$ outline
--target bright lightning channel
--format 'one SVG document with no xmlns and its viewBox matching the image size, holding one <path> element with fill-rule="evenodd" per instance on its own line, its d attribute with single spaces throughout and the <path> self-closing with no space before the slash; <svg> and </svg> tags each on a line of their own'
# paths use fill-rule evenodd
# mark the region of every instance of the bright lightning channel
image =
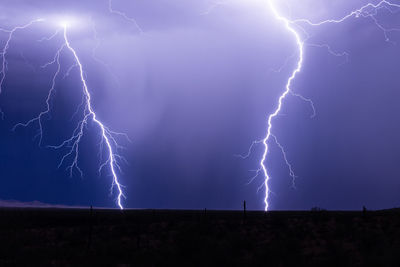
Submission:
<svg viewBox="0 0 400 267">
<path fill-rule="evenodd" d="M 69 40 L 67 36 L 67 24 L 63 24 L 64 34 L 64 38 L 66 47 L 71 51 L 77 64 L 79 68 L 80 77 L 84 90 L 84 96 L 86 101 L 85 114 L 83 120 L 81 121 L 78 133 L 62 144 L 62 146 L 67 143 L 75 139 L 73 146 L 77 147 L 75 152 L 76 156 L 73 164 L 77 164 L 77 156 L 79 144 L 80 140 L 83 135 L 84 127 L 87 123 L 90 118 L 99 126 L 103 140 L 106 144 L 108 152 L 108 158 L 106 162 L 100 168 L 100 169 L 104 167 L 107 162 L 112 173 L 113 181 L 113 186 L 116 186 L 118 191 L 117 202 L 118 205 L 121 210 L 124 209 L 120 199 L 125 196 L 124 195 L 122 190 L 122 186 L 119 181 L 115 169 L 118 164 L 116 158 L 120 156 L 116 154 L 115 155 L 112 147 L 111 142 L 116 142 L 112 136 L 113 132 L 110 131 L 101 121 L 97 119 L 96 114 L 93 109 L 91 102 L 91 95 L 88 89 L 87 83 L 84 77 L 84 73 L 82 64 L 75 50 L 70 44 Z M 73 147 L 71 151 L 73 151 Z"/>
<path fill-rule="evenodd" d="M 84 107 L 84 112 L 83 117 L 78 123 L 71 137 L 57 146 L 46 146 L 51 148 L 58 149 L 66 147 L 70 148 L 69 152 L 63 156 L 58 167 L 61 167 L 68 158 L 72 157 L 71 165 L 67 168 L 70 172 L 71 177 L 75 168 L 82 176 L 83 173 L 78 164 L 79 154 L 79 146 L 84 133 L 85 128 L 90 120 L 99 127 L 102 140 L 100 144 L 101 148 L 106 145 L 108 157 L 99 167 L 99 174 L 107 165 L 111 171 L 112 179 L 111 194 L 116 186 L 117 190 L 117 196 L 116 201 L 119 208 L 123 210 L 122 198 L 126 198 L 122 189 L 123 187 L 118 178 L 116 169 L 121 170 L 118 161 L 126 161 L 122 156 L 113 151 L 122 148 L 117 142 L 116 136 L 122 136 L 129 140 L 127 135 L 112 131 L 101 122 L 97 117 L 91 102 L 91 95 L 85 77 L 83 66 L 75 49 L 72 47 L 68 38 L 68 27 L 72 23 L 65 20 L 58 22 L 62 29 L 64 42 L 57 51 L 52 61 L 45 64 L 41 68 L 45 68 L 56 63 L 57 68 L 52 80 L 51 87 L 46 99 L 46 109 L 37 116 L 25 123 L 18 123 L 12 128 L 15 130 L 19 127 L 26 127 L 34 123 L 38 124 L 39 145 L 42 145 L 43 135 L 43 118 L 50 115 L 50 102 L 53 96 L 55 90 L 57 78 L 61 71 L 60 56 L 64 49 L 66 49 L 71 52 L 74 58 L 75 64 L 70 67 L 62 79 L 68 76 L 73 68 L 78 67 L 80 78 L 83 88 L 83 101 L 73 116 L 77 115 L 80 108 Z M 10 47 L 10 43 L 13 37 L 14 33 L 18 30 L 27 28 L 38 22 L 43 22 L 45 19 L 39 19 L 30 22 L 25 25 L 16 27 L 11 30 L 1 29 L 0 31 L 8 33 L 8 37 L 5 45 L 0 53 L 2 60 L 2 64 L 0 72 L 1 77 L 0 82 L 0 94 L 3 88 L 3 84 L 6 78 L 6 74 L 8 63 L 6 55 Z M 53 40 L 61 30 L 57 30 L 52 36 L 40 39 L 39 42 Z"/>
<path fill-rule="evenodd" d="M 271 0 L 269 3 L 270 7 L 275 17 L 280 21 L 282 21 L 287 31 L 288 31 L 294 35 L 298 49 L 299 57 L 297 64 L 297 66 L 288 80 L 286 84 L 285 90 L 278 100 L 278 106 L 274 112 L 268 116 L 268 123 L 267 134 L 263 140 L 263 142 L 265 149 L 260 162 L 261 168 L 264 174 L 265 180 L 264 179 L 265 193 L 264 203 L 265 205 L 265 211 L 267 211 L 269 207 L 268 197 L 270 192 L 268 182 L 270 178 L 265 162 L 267 157 L 269 148 L 268 143 L 271 137 L 275 137 L 272 134 L 272 121 L 280 112 L 282 107 L 283 101 L 290 92 L 291 85 L 297 74 L 301 71 L 303 62 L 304 48 L 304 44 L 299 34 L 291 25 L 290 21 L 280 15 L 275 8 Z"/>
<path fill-rule="evenodd" d="M 298 24 L 304 23 L 310 26 L 319 26 L 330 23 L 341 23 L 350 18 L 370 18 L 374 23 L 383 33 L 386 41 L 390 42 L 388 33 L 395 31 L 400 31 L 398 28 L 387 28 L 380 24 L 375 16 L 376 16 L 379 9 L 385 9 L 394 15 L 394 11 L 390 8 L 400 8 L 400 4 L 395 4 L 385 0 L 380 1 L 377 4 L 369 3 L 339 19 L 330 19 L 317 22 L 313 22 L 307 19 L 301 19 L 291 20 L 279 14 L 272 0 L 268 0 L 269 6 L 275 18 L 283 23 L 286 30 L 294 36 L 298 51 L 298 59 L 296 67 L 287 81 L 284 92 L 280 96 L 278 100 L 278 105 L 274 112 L 268 116 L 267 125 L 267 133 L 262 142 L 265 148 L 260 163 L 260 168 L 257 172 L 257 176 L 259 171 L 263 171 L 264 175 L 265 199 L 264 197 L 265 211 L 268 211 L 269 205 L 269 193 L 271 192 L 269 188 L 268 183 L 271 177 L 266 166 L 266 161 L 268 154 L 269 148 L 268 144 L 272 138 L 282 151 L 285 160 L 290 172 L 290 176 L 294 179 L 295 175 L 287 159 L 285 151 L 282 145 L 278 142 L 276 137 L 272 133 L 272 124 L 273 120 L 280 112 L 282 108 L 283 102 L 289 93 L 299 97 L 305 101 L 310 102 L 314 111 L 314 117 L 315 115 L 315 109 L 311 100 L 294 93 L 291 90 L 291 86 L 297 75 L 302 69 L 304 58 L 304 46 L 307 45 L 327 48 L 328 52 L 336 56 L 348 56 L 347 52 L 341 53 L 337 53 L 332 50 L 329 45 L 325 44 L 321 45 L 309 44 L 304 43 L 308 39 L 302 40 L 302 39 L 294 26 L 295 25 L 304 31 Z M 261 141 L 256 141 L 251 145 L 249 152 L 246 156 L 247 157 L 251 151 L 252 147 Z"/>
</svg>

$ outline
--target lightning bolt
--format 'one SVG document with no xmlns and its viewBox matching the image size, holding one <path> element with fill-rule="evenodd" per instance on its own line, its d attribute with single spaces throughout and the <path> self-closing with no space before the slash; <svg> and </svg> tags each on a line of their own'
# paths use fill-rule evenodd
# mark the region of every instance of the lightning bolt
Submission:
<svg viewBox="0 0 400 267">
<path fill-rule="evenodd" d="M 46 99 L 46 110 L 42 111 L 38 116 L 32 119 L 25 123 L 19 123 L 14 126 L 12 130 L 14 131 L 19 127 L 26 127 L 36 122 L 38 123 L 39 127 L 38 135 L 39 137 L 39 143 L 40 147 L 42 145 L 43 135 L 43 125 L 42 123 L 44 116 L 49 116 L 50 108 L 50 102 L 52 98 L 55 89 L 56 83 L 56 78 L 57 78 L 59 74 L 61 69 L 60 60 L 60 55 L 65 46 L 66 45 L 62 45 L 57 51 L 55 56 L 53 60 L 50 62 L 43 65 L 42 68 L 46 68 L 46 67 L 54 64 L 57 63 L 57 69 L 52 79 L 52 84 Z"/>
<path fill-rule="evenodd" d="M 57 66 L 46 101 L 46 109 L 33 119 L 25 123 L 15 124 L 13 131 L 20 127 L 26 127 L 34 123 L 38 124 L 39 145 L 42 145 L 44 128 L 43 123 L 44 118 L 50 116 L 51 102 L 61 70 L 60 56 L 66 49 L 73 55 L 75 63 L 68 69 L 63 78 L 68 77 L 73 68 L 78 68 L 83 91 L 82 103 L 73 115 L 77 115 L 83 108 L 83 118 L 79 121 L 70 138 L 66 140 L 57 146 L 47 146 L 55 149 L 70 148 L 69 152 L 62 157 L 59 168 L 71 157 L 71 164 L 68 168 L 71 176 L 74 169 L 79 171 L 82 176 L 84 174 L 78 165 L 79 153 L 79 146 L 84 135 L 84 131 L 90 121 L 98 127 L 101 137 L 100 147 L 106 146 L 107 158 L 100 164 L 99 173 L 106 167 L 110 169 L 112 177 L 111 193 L 116 187 L 117 195 L 117 206 L 123 210 L 122 199 L 124 197 L 123 188 L 117 175 L 117 170 L 121 171 L 118 163 L 126 160 L 115 152 L 122 147 L 117 143 L 117 137 L 126 135 L 112 131 L 103 124 L 97 117 L 92 105 L 91 96 L 85 77 L 84 69 L 76 50 L 72 47 L 68 37 L 68 28 L 66 24 L 51 36 L 37 40 L 41 42 L 52 40 L 62 31 L 63 37 L 63 43 L 59 48 L 51 61 L 43 65 L 42 69 L 54 64 Z M 382 32 L 386 41 L 391 42 L 389 34 L 400 29 L 386 27 L 380 23 L 376 17 L 380 9 L 384 9 L 393 14 L 400 8 L 400 4 L 396 4 L 383 0 L 376 4 L 368 3 L 360 8 L 351 12 L 339 19 L 330 19 L 316 22 L 306 19 L 298 19 L 292 20 L 281 15 L 274 5 L 273 0 L 269 0 L 268 3 L 274 17 L 283 24 L 286 31 L 293 35 L 298 51 L 292 56 L 299 55 L 296 66 L 288 79 L 283 92 L 279 97 L 276 109 L 267 118 L 267 132 L 265 138 L 254 142 L 246 155 L 240 157 L 245 158 L 249 156 L 254 145 L 263 144 L 265 149 L 260 162 L 260 166 L 255 177 L 262 173 L 264 174 L 264 181 L 265 195 L 264 202 L 266 212 L 269 207 L 269 196 L 271 192 L 268 183 L 271 178 L 265 163 L 269 154 L 269 142 L 274 141 L 281 151 L 294 183 L 295 176 L 292 166 L 289 162 L 284 147 L 279 143 L 277 138 L 272 132 L 273 121 L 280 113 L 285 99 L 290 95 L 298 97 L 304 101 L 309 102 L 313 110 L 313 116 L 315 116 L 315 108 L 312 101 L 292 91 L 292 85 L 298 74 L 302 69 L 304 58 L 304 46 L 324 48 L 330 53 L 336 56 L 345 56 L 348 61 L 348 52 L 339 53 L 335 51 L 327 44 L 316 44 L 308 43 L 309 36 L 302 25 L 314 27 L 330 24 L 336 24 L 341 23 L 351 18 L 361 18 L 370 19 Z M 5 45 L 0 50 L 1 63 L 0 70 L 0 94 L 2 93 L 8 67 L 7 55 L 13 38 L 17 31 L 27 29 L 36 23 L 43 22 L 45 19 L 37 19 L 23 25 L 15 27 L 11 30 L 0 28 L 0 32 L 7 33 Z M 134 18 L 130 18 L 126 13 L 114 9 L 111 0 L 109 0 L 109 12 L 119 16 L 131 23 L 142 33 L 144 33 Z M 217 6 L 225 4 L 225 1 L 217 1 L 205 14 L 209 13 Z M 92 52 L 95 59 L 95 51 L 100 43 L 96 36 L 98 43 Z M 306 38 L 302 38 L 300 31 L 306 35 Z M 4 114 L 0 109 L 0 113 L 3 118 Z"/>
<path fill-rule="evenodd" d="M 115 10 L 113 7 L 112 0 L 109 0 L 108 4 L 108 8 L 110 13 L 115 14 L 121 17 L 134 25 L 140 33 L 143 33 L 143 31 L 142 29 L 134 18 L 129 17 L 126 13 L 122 12 L 123 11 Z"/>
<path fill-rule="evenodd" d="M 67 27 L 65 24 L 63 34 L 66 46 L 70 51 L 73 55 L 75 60 L 78 65 L 80 76 L 84 91 L 83 93 L 85 98 L 85 112 L 83 120 L 78 124 L 78 129 L 72 137 L 56 148 L 59 148 L 65 145 L 72 143 L 72 147 L 70 153 L 66 154 L 62 160 L 62 162 L 65 158 L 73 153 L 75 153 L 74 161 L 72 166 L 77 166 L 79 143 L 83 135 L 84 127 L 90 119 L 97 124 L 100 129 L 103 143 L 105 142 L 108 152 L 108 158 L 104 164 L 100 166 L 99 172 L 107 163 L 111 171 L 113 180 L 112 188 L 116 185 L 118 193 L 117 198 L 117 203 L 120 209 L 123 209 L 121 197 L 125 197 L 122 190 L 122 186 L 119 181 L 118 177 L 116 173 L 116 168 L 120 168 L 118 166 L 117 158 L 122 158 L 119 155 L 114 153 L 112 143 L 118 147 L 118 145 L 113 135 L 118 134 L 108 129 L 96 116 L 91 103 L 91 95 L 88 88 L 87 83 L 84 76 L 83 66 L 76 52 L 69 42 L 67 35 Z"/>
<path fill-rule="evenodd" d="M 287 31 L 289 31 L 294 37 L 298 48 L 299 58 L 297 66 L 292 73 L 287 82 L 285 87 L 285 91 L 281 94 L 278 100 L 278 105 L 274 112 L 268 116 L 267 126 L 267 133 L 265 137 L 262 142 L 264 145 L 265 149 L 260 162 L 261 168 L 264 174 L 265 197 L 264 200 L 265 207 L 265 211 L 267 211 L 269 206 L 268 198 L 270 193 L 268 182 L 270 178 L 265 162 L 268 154 L 269 148 L 268 142 L 272 136 L 272 121 L 280 112 L 282 107 L 283 101 L 290 92 L 292 83 L 296 76 L 302 69 L 304 50 L 304 43 L 301 39 L 299 34 L 291 25 L 290 21 L 279 14 L 275 8 L 272 1 L 269 1 L 269 5 L 273 13 L 277 20 L 282 21 Z"/>
<path fill-rule="evenodd" d="M 281 21 L 287 31 L 294 37 L 297 47 L 298 59 L 296 67 L 292 72 L 287 81 L 284 92 L 279 97 L 277 106 L 273 113 L 268 116 L 267 125 L 267 132 L 265 137 L 262 141 L 265 149 L 260 162 L 260 168 L 254 178 L 262 171 L 264 175 L 265 199 L 264 197 L 265 211 L 268 211 L 269 205 L 269 195 L 270 191 L 268 183 L 271 177 L 266 166 L 266 162 L 269 150 L 269 143 L 272 138 L 280 149 L 284 156 L 285 161 L 289 169 L 290 174 L 294 182 L 295 175 L 291 165 L 287 159 L 286 153 L 283 147 L 277 140 L 276 136 L 272 134 L 272 127 L 274 118 L 278 116 L 281 111 L 283 104 L 283 102 L 289 94 L 296 96 L 310 103 L 314 111 L 313 117 L 315 115 L 315 110 L 314 105 L 311 100 L 304 97 L 298 94 L 293 93 L 291 89 L 293 81 L 294 81 L 297 75 L 302 69 L 304 58 L 304 46 L 306 45 L 323 48 L 327 48 L 328 52 L 336 56 L 346 56 L 346 62 L 349 54 L 345 52 L 341 53 L 334 52 L 329 45 L 325 44 L 321 45 L 313 44 L 307 44 L 308 37 L 303 40 L 296 28 L 300 28 L 304 33 L 306 31 L 298 24 L 305 24 L 309 26 L 320 26 L 326 24 L 332 23 L 336 24 L 341 23 L 351 18 L 370 18 L 376 26 L 382 31 L 386 41 L 390 43 L 389 32 L 400 31 L 398 28 L 388 28 L 383 26 L 377 19 L 378 10 L 385 9 L 394 15 L 395 11 L 393 8 L 400 8 L 400 4 L 395 4 L 385 0 L 381 1 L 376 4 L 368 3 L 360 8 L 351 12 L 339 19 L 329 19 L 318 22 L 313 22 L 307 19 L 299 19 L 291 20 L 281 15 L 275 7 L 273 0 L 269 0 L 268 3 L 274 17 L 279 21 Z M 252 147 L 261 141 L 255 141 L 250 148 L 249 153 L 244 157 L 248 157 L 251 152 Z"/>
<path fill-rule="evenodd" d="M 75 168 L 81 175 L 84 175 L 78 164 L 79 156 L 79 147 L 86 128 L 89 122 L 94 122 L 99 129 L 101 137 L 100 152 L 105 144 L 107 154 L 107 158 L 99 165 L 99 174 L 106 167 L 110 168 L 112 179 L 111 194 L 116 187 L 117 194 L 116 201 L 119 208 L 123 210 L 122 199 L 126 197 L 123 192 L 123 187 L 117 175 L 117 169 L 121 172 L 119 161 L 127 162 L 123 157 L 114 151 L 122 148 L 117 141 L 117 137 L 122 136 L 129 140 L 128 136 L 125 134 L 114 132 L 107 127 L 98 119 L 91 102 L 92 97 L 89 90 L 85 76 L 84 68 L 76 51 L 72 46 L 68 38 L 68 28 L 65 23 L 62 28 L 58 30 L 52 35 L 38 40 L 40 42 L 49 41 L 56 37 L 61 31 L 63 35 L 63 43 L 56 52 L 54 58 L 40 67 L 43 68 L 56 64 L 57 67 L 52 79 L 51 86 L 46 99 L 46 108 L 36 117 L 25 123 L 18 123 L 13 128 L 14 132 L 19 127 L 27 127 L 32 124 L 37 123 L 38 127 L 39 145 L 42 146 L 44 129 L 43 121 L 46 117 L 50 117 L 51 103 L 56 87 L 57 79 L 60 75 L 61 69 L 60 57 L 63 51 L 69 51 L 73 56 L 75 63 L 68 69 L 63 78 L 64 79 L 69 76 L 72 69 L 79 68 L 79 75 L 83 90 L 83 97 L 81 105 L 79 106 L 73 116 L 77 115 L 79 110 L 83 108 L 83 118 L 79 121 L 70 138 L 64 141 L 60 145 L 54 146 L 46 146 L 54 149 L 69 148 L 69 150 L 62 158 L 60 162 L 59 167 L 63 165 L 65 161 L 71 158 L 71 165 L 67 167 L 70 172 L 71 177 Z M 0 93 L 5 79 L 8 64 L 6 56 L 12 39 L 14 34 L 17 30 L 29 28 L 33 23 L 45 21 L 43 19 L 39 19 L 30 22 L 25 25 L 16 27 L 11 30 L 0 29 L 0 30 L 9 34 L 6 43 L 1 52 L 2 59 L 2 67 L 0 71 L 1 78 L 0 83 Z"/>
<path fill-rule="evenodd" d="M 299 23 L 303 23 L 307 24 L 311 26 L 319 26 L 332 23 L 336 24 L 341 23 L 353 17 L 358 18 L 370 18 L 374 23 L 383 33 L 386 41 L 390 41 L 388 33 L 395 31 L 400 31 L 400 29 L 396 28 L 386 28 L 378 21 L 376 17 L 379 9 L 385 9 L 394 15 L 395 11 L 390 8 L 400 8 L 400 4 L 392 3 L 386 0 L 382 0 L 376 4 L 368 3 L 360 8 L 351 12 L 343 17 L 338 19 L 329 19 L 317 22 L 312 22 L 311 20 L 305 19 L 288 20 L 289 24 Z"/>
<path fill-rule="evenodd" d="M 7 54 L 10 47 L 10 43 L 13 38 L 14 35 L 17 31 L 29 28 L 31 26 L 36 23 L 44 21 L 44 19 L 37 19 L 32 21 L 31 21 L 26 24 L 21 26 L 17 26 L 11 29 L 11 30 L 0 28 L 0 32 L 3 32 L 8 34 L 5 44 L 2 49 L 1 48 L 0 54 L 2 61 L 0 71 L 0 94 L 2 93 L 3 89 L 3 85 L 6 78 L 6 75 L 8 67 Z M 4 118 L 4 114 L 2 110 L 0 108 L 0 114 L 2 118 L 3 120 Z"/>
</svg>

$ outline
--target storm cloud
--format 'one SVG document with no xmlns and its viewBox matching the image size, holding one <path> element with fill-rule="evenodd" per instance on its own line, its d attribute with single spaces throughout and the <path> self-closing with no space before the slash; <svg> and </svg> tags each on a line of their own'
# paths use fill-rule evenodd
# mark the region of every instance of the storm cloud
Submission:
<svg viewBox="0 0 400 267">
<path fill-rule="evenodd" d="M 45 22 L 16 33 L 8 55 L 9 67 L 0 103 L 7 117 L 0 124 L 0 138 L 1 198 L 78 205 L 114 206 L 114 199 L 109 193 L 111 179 L 106 172 L 99 176 L 97 172 L 98 158 L 95 153 L 99 139 L 95 130 L 89 129 L 81 150 L 80 164 L 85 176 L 70 178 L 64 168 L 56 169 L 63 152 L 37 146 L 36 127 L 9 131 L 15 123 L 28 120 L 42 111 L 55 67 L 41 68 L 44 63 L 51 61 L 62 40 L 58 36 L 49 41 L 37 42 L 44 36 L 50 37 L 59 26 L 56 22 L 64 17 L 72 20 L 69 36 L 83 63 L 95 110 L 102 121 L 113 130 L 127 133 L 133 142 L 124 143 L 126 148 L 122 153 L 127 161 L 119 175 L 127 196 L 125 206 L 129 208 L 197 208 L 236 209 L 244 199 L 252 209 L 263 209 L 263 191 L 256 191 L 263 182 L 261 175 L 248 184 L 258 166 L 263 147 L 256 146 L 249 158 L 240 159 L 235 154 L 246 154 L 251 143 L 265 136 L 267 115 L 273 111 L 297 60 L 296 47 L 293 37 L 273 16 L 265 1 L 229 1 L 215 7 L 211 1 L 160 0 L 156 1 L 113 1 L 113 8 L 136 20 L 141 30 L 121 16 L 109 12 L 108 1 L 19 1 L 3 0 L 0 4 L 0 26 L 6 28 L 24 24 L 35 18 L 46 18 Z M 310 120 L 312 110 L 308 103 L 291 96 L 285 100 L 282 114 L 274 122 L 274 133 L 283 145 L 298 177 L 295 190 L 278 147 L 272 143 L 268 164 L 272 176 L 271 185 L 271 209 L 307 209 L 316 205 L 331 209 L 354 209 L 363 206 L 378 208 L 398 206 L 400 185 L 397 169 L 400 127 L 399 120 L 399 46 L 386 41 L 382 31 L 369 19 L 351 19 L 342 24 L 305 29 L 312 34 L 310 43 L 329 43 L 332 49 L 349 53 L 349 59 L 332 56 L 325 47 L 306 46 L 304 67 L 293 84 L 293 91 L 313 100 L 318 115 Z M 58 81 L 57 92 L 52 104 L 52 119 L 45 122 L 45 144 L 56 144 L 69 136 L 74 126 L 70 119 L 81 99 L 79 78 L 76 69 L 66 79 Z M 361 5 L 361 1 L 308 1 L 290 1 L 280 6 L 282 13 L 297 18 L 305 17 L 315 20 L 340 16 Z M 379 18 L 384 25 L 399 26 L 399 15 L 389 15 L 383 9 Z M 73 62 L 67 54 L 62 56 L 62 72 L 66 72 Z M 394 31 L 390 36 L 393 42 L 400 42 L 400 35 Z M 5 34 L 0 33 L 0 44 L 5 43 Z"/>
</svg>

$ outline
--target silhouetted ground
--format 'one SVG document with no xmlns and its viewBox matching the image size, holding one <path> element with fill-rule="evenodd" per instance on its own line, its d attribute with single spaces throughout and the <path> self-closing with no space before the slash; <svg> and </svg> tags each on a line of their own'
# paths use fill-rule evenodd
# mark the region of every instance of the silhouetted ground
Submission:
<svg viewBox="0 0 400 267">
<path fill-rule="evenodd" d="M 52 265 L 56 266 L 77 265 L 163 266 L 170 265 L 203 266 L 243 266 L 247 265 L 278 266 L 353 266 L 359 265 L 378 266 L 400 266 L 400 210 L 357 212 L 316 211 L 292 212 L 247 212 L 247 219 L 238 211 L 206 211 L 146 210 L 115 211 L 111 210 L 91 210 L 61 209 L 5 209 L 0 209 L 0 266 L 15 265 L 29 266 L 36 265 Z"/>
</svg>

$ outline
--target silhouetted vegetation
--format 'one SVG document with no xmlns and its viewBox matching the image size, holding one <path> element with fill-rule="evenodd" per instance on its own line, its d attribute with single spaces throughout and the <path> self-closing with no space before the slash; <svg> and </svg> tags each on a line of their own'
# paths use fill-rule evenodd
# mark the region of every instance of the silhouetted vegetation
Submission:
<svg viewBox="0 0 400 267">
<path fill-rule="evenodd" d="M 20 265 L 24 266 L 41 265 L 63 266 L 70 265 L 112 265 L 125 264 L 139 266 L 162 266 L 169 265 L 206 266 L 214 265 L 233 266 L 364 266 L 400 266 L 400 210 L 377 211 L 368 211 L 368 217 L 363 216 L 364 212 L 310 211 L 306 212 L 258 212 L 246 211 L 246 224 L 243 223 L 243 211 L 214 211 L 210 210 L 188 211 L 146 210 L 128 211 L 92 210 L 30 209 L 0 209 L 0 266 L 9 265 Z"/>
<path fill-rule="evenodd" d="M 312 212 L 316 212 L 327 211 L 325 209 L 318 207 L 312 207 L 311 210 Z"/>
</svg>

